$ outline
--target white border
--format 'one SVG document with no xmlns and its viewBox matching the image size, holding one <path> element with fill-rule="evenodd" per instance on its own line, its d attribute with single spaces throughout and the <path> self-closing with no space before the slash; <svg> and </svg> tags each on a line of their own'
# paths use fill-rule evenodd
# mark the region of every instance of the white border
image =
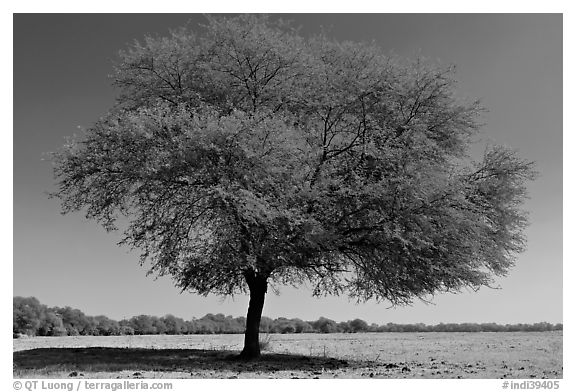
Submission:
<svg viewBox="0 0 576 392">
<path fill-rule="evenodd" d="M 570 299 L 574 297 L 574 286 L 570 278 L 574 276 L 574 268 L 570 258 L 574 253 L 569 247 L 571 239 L 576 238 L 571 223 L 574 217 L 574 203 L 570 202 L 574 193 L 574 140 L 571 104 L 574 91 L 574 74 L 570 71 L 575 69 L 573 51 L 574 23 L 573 10 L 568 1 L 526 2 L 484 1 L 474 4 L 452 1 L 433 1 L 387 2 L 365 1 L 343 2 L 298 0 L 286 2 L 254 1 L 213 1 L 208 3 L 184 2 L 171 4 L 164 2 L 144 3 L 140 1 L 121 1 L 101 0 L 96 2 L 48 1 L 8 1 L 3 3 L 3 10 L 1 19 L 3 48 L 12 48 L 13 38 L 13 13 L 134 13 L 187 13 L 224 12 L 229 13 L 246 12 L 303 13 L 408 13 L 412 12 L 427 13 L 482 12 L 495 13 L 564 13 L 564 78 L 564 175 L 564 259 L 568 261 L 564 265 L 564 304 L 571 303 Z M 5 268 L 2 277 L 2 312 L 7 317 L 11 314 L 13 242 L 13 230 L 12 192 L 13 178 L 12 156 L 13 136 L 9 130 L 13 128 L 12 108 L 13 84 L 8 77 L 13 75 L 12 62 L 12 49 L 7 57 L 3 62 L 3 91 L 2 98 L 3 122 L 6 126 L 1 161 L 5 181 L 10 185 L 3 187 L 2 198 L 3 248 L 7 257 L 3 259 Z M 328 380 L 322 381 L 322 387 L 347 389 L 359 387 L 359 381 L 364 387 L 418 390 L 460 391 L 464 388 L 474 391 L 501 390 L 502 381 L 498 380 Z M 260 389 L 286 391 L 294 389 L 294 383 L 289 380 L 258 380 L 249 384 L 239 380 L 174 380 L 174 390 L 187 390 L 193 381 L 195 388 L 210 387 Z M 561 382 L 561 390 L 573 390 L 574 384 L 573 327 L 573 313 L 570 306 L 564 306 L 564 378 Z M 11 355 L 9 349 L 12 345 L 8 320 L 3 320 L 0 333 L 5 351 L 2 356 L 1 374 L 4 380 L 12 379 Z M 299 380 L 297 385 L 315 390 L 319 387 L 315 380 Z"/>
</svg>

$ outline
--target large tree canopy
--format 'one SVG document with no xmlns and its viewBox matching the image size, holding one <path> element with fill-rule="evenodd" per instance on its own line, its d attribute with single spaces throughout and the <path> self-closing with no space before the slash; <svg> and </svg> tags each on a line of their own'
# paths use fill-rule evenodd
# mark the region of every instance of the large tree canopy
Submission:
<svg viewBox="0 0 576 392">
<path fill-rule="evenodd" d="M 487 148 L 483 158 L 473 163 L 466 154 L 479 127 L 480 104 L 460 102 L 455 96 L 454 69 L 441 69 L 418 60 L 408 63 L 387 56 L 375 45 L 335 42 L 322 35 L 305 40 L 288 26 L 256 15 L 231 18 L 211 18 L 200 34 L 187 29 L 175 30 L 169 37 L 147 38 L 122 52 L 113 77 L 121 93 L 110 113 L 55 155 L 55 172 L 59 189 L 53 194 L 60 198 L 65 212 L 82 210 L 111 230 L 120 215 L 127 221 L 122 242 L 142 251 L 142 263 L 149 263 L 152 273 L 172 276 L 179 288 L 202 294 L 215 293 L 225 295 L 249 291 L 251 295 L 245 356 L 258 356 L 251 321 L 256 323 L 255 339 L 267 285 L 312 283 L 316 295 L 346 293 L 361 300 L 373 298 L 401 305 L 437 292 L 489 285 L 493 276 L 505 274 L 524 245 L 522 231 L 527 222 L 520 206 L 525 197 L 525 182 L 534 176 L 532 165 L 503 147 Z"/>
</svg>

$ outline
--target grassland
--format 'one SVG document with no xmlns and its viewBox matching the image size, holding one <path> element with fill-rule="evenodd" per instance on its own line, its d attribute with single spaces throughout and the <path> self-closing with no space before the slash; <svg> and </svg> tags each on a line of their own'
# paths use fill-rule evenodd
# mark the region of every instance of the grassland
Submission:
<svg viewBox="0 0 576 392">
<path fill-rule="evenodd" d="M 218 335 L 86 337 L 56 337 L 15 339 L 13 343 L 14 378 L 57 378 L 74 377 L 97 378 L 539 378 L 563 378 L 562 332 L 516 332 L 512 333 L 375 333 L 353 334 L 292 334 L 262 336 L 270 342 L 261 360 L 248 362 L 233 360 L 243 342 L 243 335 Z"/>
</svg>

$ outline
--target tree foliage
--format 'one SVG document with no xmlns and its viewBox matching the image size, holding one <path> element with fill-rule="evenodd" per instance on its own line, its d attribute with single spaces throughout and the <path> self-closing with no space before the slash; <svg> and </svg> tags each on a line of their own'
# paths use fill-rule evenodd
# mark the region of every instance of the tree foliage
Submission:
<svg viewBox="0 0 576 392">
<path fill-rule="evenodd" d="M 246 317 L 234 317 L 221 314 L 208 314 L 198 319 L 187 320 L 171 315 L 161 317 L 141 315 L 119 321 L 113 320 L 105 316 L 87 316 L 79 310 L 68 307 L 62 308 L 55 307 L 50 308 L 42 304 L 35 298 L 14 297 L 13 306 L 13 335 L 45 336 L 88 335 L 102 336 L 163 334 L 168 335 L 195 334 L 239 334 L 245 331 Z M 546 322 L 531 324 L 508 324 L 504 325 L 493 323 L 443 323 L 435 325 L 415 324 L 400 324 L 390 323 L 383 325 L 373 324 L 369 326 L 364 320 L 358 319 L 338 322 L 324 317 L 314 321 L 306 321 L 296 318 L 290 319 L 283 317 L 273 319 L 263 316 L 260 328 L 261 333 L 283 334 L 290 333 L 335 333 L 380 332 L 514 332 L 521 331 L 532 332 L 555 331 L 564 329 L 562 324 L 553 325 Z M 94 328 L 81 328 L 82 325 L 92 325 Z"/>
<path fill-rule="evenodd" d="M 534 176 L 532 165 L 504 147 L 490 147 L 476 163 L 467 156 L 482 110 L 477 102 L 462 102 L 455 97 L 454 69 L 440 69 L 420 60 L 407 63 L 386 55 L 375 45 L 333 41 L 323 35 L 305 39 L 287 25 L 261 16 L 246 15 L 232 18 L 210 17 L 201 34 L 188 29 L 174 30 L 169 37 L 149 37 L 123 51 L 112 79 L 121 92 L 117 103 L 105 117 L 55 155 L 56 197 L 61 199 L 64 212 L 85 210 L 86 216 L 113 230 L 120 215 L 127 223 L 121 243 L 140 250 L 142 263 L 148 263 L 151 274 L 170 275 L 181 290 L 227 295 L 247 291 L 251 278 L 278 285 L 312 283 L 315 295 L 347 293 L 360 300 L 376 299 L 402 305 L 435 293 L 490 285 L 494 275 L 504 275 L 514 263 L 514 255 L 524 249 L 525 213 L 520 209 L 525 196 L 525 182 Z"/>
</svg>

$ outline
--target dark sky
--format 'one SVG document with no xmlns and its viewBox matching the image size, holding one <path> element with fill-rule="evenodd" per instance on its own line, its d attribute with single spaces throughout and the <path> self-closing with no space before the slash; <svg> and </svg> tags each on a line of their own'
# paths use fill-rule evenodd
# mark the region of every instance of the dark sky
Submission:
<svg viewBox="0 0 576 392">
<path fill-rule="evenodd" d="M 507 323 L 549 321 L 562 322 L 562 16 L 558 14 L 517 14 L 495 15 L 469 14 L 294 14 L 283 16 L 302 26 L 302 34 L 319 33 L 321 24 L 330 28 L 330 35 L 340 40 L 373 40 L 387 50 L 405 57 L 424 56 L 444 64 L 456 64 L 459 82 L 458 93 L 463 97 L 480 98 L 489 111 L 484 118 L 485 125 L 481 133 L 484 142 L 504 144 L 517 149 L 522 157 L 536 162 L 541 177 L 529 185 L 530 199 L 526 205 L 532 223 L 527 232 L 528 250 L 518 258 L 517 265 L 506 278 L 498 279 L 499 290 L 485 288 L 477 292 L 440 295 L 432 299 L 435 305 L 415 304 L 408 308 L 388 309 L 388 304 L 356 304 L 344 297 L 312 298 L 307 288 L 280 288 L 281 296 L 268 295 L 264 315 L 316 319 L 321 315 L 340 321 L 358 317 L 371 322 L 493 322 Z M 14 127 L 13 131 L 14 295 L 32 296 L 49 305 L 68 305 L 79 308 L 89 315 L 104 314 L 117 319 L 143 313 L 159 315 L 170 313 L 186 318 L 201 316 L 209 312 L 244 316 L 248 299 L 243 296 L 227 299 L 180 294 L 168 278 L 155 280 L 138 264 L 138 254 L 116 246 L 118 235 L 107 233 L 94 222 L 85 220 L 82 214 L 61 216 L 58 202 L 47 198 L 45 192 L 53 190 L 52 167 L 45 154 L 59 148 L 68 136 L 78 132 L 78 126 L 88 127 L 113 105 L 115 93 L 108 78 L 118 51 L 146 33 L 165 35 L 168 30 L 190 22 L 194 27 L 205 18 L 195 14 L 44 14 L 15 14 L 14 19 Z"/>
</svg>

